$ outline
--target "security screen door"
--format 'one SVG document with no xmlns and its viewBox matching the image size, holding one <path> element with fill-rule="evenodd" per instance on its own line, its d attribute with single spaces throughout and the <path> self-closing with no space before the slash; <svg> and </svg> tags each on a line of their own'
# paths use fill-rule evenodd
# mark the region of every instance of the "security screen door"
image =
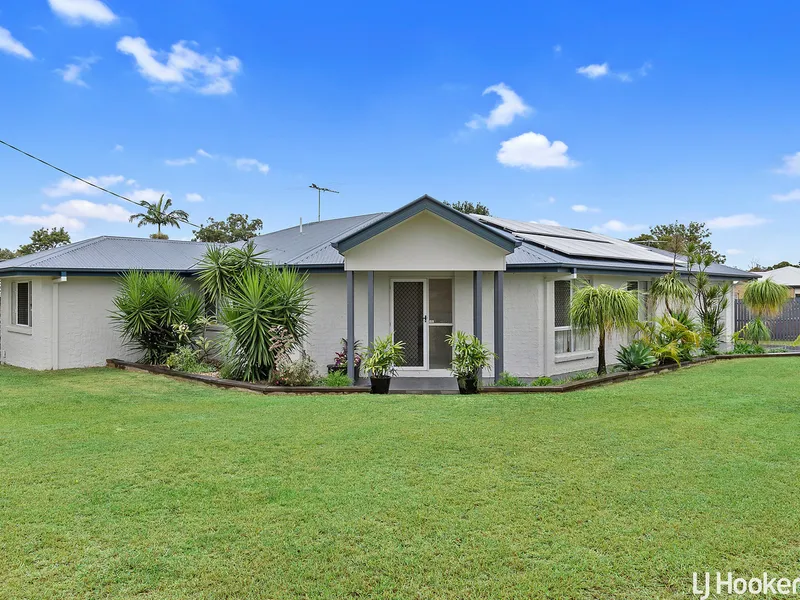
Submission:
<svg viewBox="0 0 800 600">
<path fill-rule="evenodd" d="M 437 279 L 424 280 L 397 280 L 392 282 L 392 323 L 395 341 L 404 341 L 405 362 L 403 368 L 412 369 L 449 369 L 452 351 L 445 341 L 445 337 L 452 332 L 453 325 L 452 308 L 453 304 L 452 279 Z"/>
</svg>

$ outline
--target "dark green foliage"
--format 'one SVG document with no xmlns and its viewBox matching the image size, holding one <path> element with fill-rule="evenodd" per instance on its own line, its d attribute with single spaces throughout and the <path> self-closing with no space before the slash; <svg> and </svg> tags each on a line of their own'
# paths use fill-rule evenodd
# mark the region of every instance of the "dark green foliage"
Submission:
<svg viewBox="0 0 800 600">
<path fill-rule="evenodd" d="M 190 291 L 183 279 L 174 273 L 130 271 L 121 277 L 119 294 L 114 299 L 115 311 L 110 316 L 125 342 L 142 353 L 142 361 L 151 364 L 163 364 L 168 356 L 182 344 L 181 336 L 193 337 L 201 329 L 198 320 L 202 314 L 203 304 L 199 296 Z M 184 332 L 179 331 L 183 324 Z"/>
<path fill-rule="evenodd" d="M 245 241 L 259 234 L 263 226 L 262 219 L 257 219 L 249 220 L 249 215 L 236 214 L 232 213 L 223 221 L 218 221 L 213 218 L 208 218 L 208 225 L 201 225 L 199 230 L 194 231 L 194 241 L 198 241 L 216 243 L 232 243 L 240 241 Z"/>
<path fill-rule="evenodd" d="M 658 362 L 657 358 L 654 356 L 650 346 L 641 340 L 635 340 L 627 346 L 622 346 L 617 353 L 617 359 L 622 366 L 627 370 L 638 370 L 650 368 L 656 366 Z"/>
<path fill-rule="evenodd" d="M 145 201 L 139 202 L 146 212 L 130 215 L 129 222 L 136 222 L 138 227 L 149 225 L 153 225 L 157 226 L 157 233 L 151 235 L 150 237 L 154 239 L 168 239 L 168 236 L 161 231 L 162 226 L 173 226 L 179 228 L 181 223 L 186 223 L 189 217 L 188 213 L 180 209 L 170 211 L 172 204 L 172 199 L 165 199 L 163 193 L 157 202 L 153 203 Z"/>
<path fill-rule="evenodd" d="M 499 387 L 520 387 L 526 385 L 522 380 L 506 371 L 500 373 L 498 381 L 494 384 Z"/>
<path fill-rule="evenodd" d="M 53 228 L 49 230 L 44 228 L 34 231 L 31 235 L 31 242 L 23 245 L 18 249 L 16 255 L 20 256 L 54 248 L 71 243 L 70 235 L 63 227 L 59 228 Z"/>
<path fill-rule="evenodd" d="M 538 387 L 539 386 L 550 386 L 554 383 L 551 377 L 544 376 L 540 376 L 532 381 L 530 385 Z"/>
<path fill-rule="evenodd" d="M 751 342 L 740 340 L 736 340 L 731 354 L 763 354 L 765 351 L 763 347 L 757 344 L 749 343 Z"/>
<path fill-rule="evenodd" d="M 491 216 L 488 208 L 479 202 L 477 204 L 467 201 L 461 201 L 452 203 L 444 202 L 444 204 L 451 207 L 460 212 L 467 214 L 476 214 L 486 216 Z"/>
<path fill-rule="evenodd" d="M 207 373 L 217 371 L 215 366 L 201 362 L 199 355 L 201 353 L 189 346 L 180 346 L 176 351 L 167 356 L 166 360 L 166 364 L 170 369 L 190 373 Z"/>
<path fill-rule="evenodd" d="M 649 233 L 640 235 L 629 240 L 631 242 L 668 251 L 677 255 L 688 255 L 691 247 L 696 250 L 708 255 L 712 258 L 713 262 L 721 264 L 725 263 L 726 257 L 713 249 L 710 242 L 711 232 L 704 223 L 691 221 L 688 225 L 675 222 L 675 223 L 651 227 Z"/>
<path fill-rule="evenodd" d="M 701 338 L 696 330 L 697 324 L 686 315 L 678 313 L 684 321 L 680 321 L 669 315 L 665 315 L 656 320 L 638 324 L 639 331 L 642 341 L 647 344 L 660 364 L 677 363 L 690 359 L 700 344 Z"/>
<path fill-rule="evenodd" d="M 714 356 L 719 354 L 719 342 L 718 338 L 705 332 L 701 337 L 700 350 L 702 356 Z"/>
<path fill-rule="evenodd" d="M 327 376 L 319 380 L 318 384 L 323 387 L 344 387 L 351 386 L 352 382 L 346 374 L 340 371 L 334 371 L 327 374 Z"/>
<path fill-rule="evenodd" d="M 17 253 L 5 248 L 0 248 L 0 261 L 8 260 L 16 257 Z"/>
</svg>

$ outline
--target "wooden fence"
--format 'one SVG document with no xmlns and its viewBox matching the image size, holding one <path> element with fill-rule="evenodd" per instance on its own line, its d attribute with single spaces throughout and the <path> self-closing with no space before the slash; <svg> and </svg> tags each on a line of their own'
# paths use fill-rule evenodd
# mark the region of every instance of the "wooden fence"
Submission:
<svg viewBox="0 0 800 600">
<path fill-rule="evenodd" d="M 800 334 L 800 298 L 796 298 L 788 301 L 782 313 L 778 317 L 765 319 L 764 322 L 770 330 L 773 340 L 792 341 L 796 339 Z M 751 315 L 741 299 L 735 300 L 735 330 L 738 331 L 751 319 Z"/>
</svg>

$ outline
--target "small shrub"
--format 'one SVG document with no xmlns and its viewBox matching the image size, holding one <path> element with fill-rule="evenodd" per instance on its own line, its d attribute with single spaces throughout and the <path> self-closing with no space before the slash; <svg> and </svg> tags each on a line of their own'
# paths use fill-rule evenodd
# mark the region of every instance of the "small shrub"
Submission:
<svg viewBox="0 0 800 600">
<path fill-rule="evenodd" d="M 700 351 L 702 356 L 715 356 L 719 354 L 719 342 L 717 338 L 709 334 L 705 334 L 701 339 L 700 347 Z"/>
<path fill-rule="evenodd" d="M 317 370 L 316 363 L 304 352 L 303 351 L 298 359 L 291 361 L 280 360 L 274 367 L 273 372 L 272 384 L 280 386 L 313 386 L 317 379 Z"/>
<path fill-rule="evenodd" d="M 324 377 L 319 380 L 319 385 L 325 387 L 344 387 L 351 386 L 352 382 L 346 374 L 340 371 L 329 372 L 326 377 Z"/>
<path fill-rule="evenodd" d="M 734 354 L 763 354 L 765 351 L 763 347 L 759 345 L 740 340 L 735 341 L 733 349 L 731 353 Z"/>
<path fill-rule="evenodd" d="M 577 381 L 585 380 L 597 377 L 597 373 L 593 371 L 587 371 L 583 372 L 580 372 L 573 375 L 564 380 L 564 382 Z"/>
<path fill-rule="evenodd" d="M 550 386 L 554 383 L 551 377 L 544 376 L 540 376 L 532 381 L 530 385 L 533 386 Z"/>
<path fill-rule="evenodd" d="M 518 387 L 525 386 L 525 383 L 515 376 L 506 371 L 500 373 L 498 381 L 494 384 L 499 387 Z"/>
<path fill-rule="evenodd" d="M 626 370 L 640 370 L 653 367 L 658 363 L 658 359 L 654 355 L 650 346 L 642 340 L 635 340 L 627 346 L 622 346 L 616 354 L 617 359 Z"/>
<path fill-rule="evenodd" d="M 216 369 L 213 365 L 209 365 L 204 363 L 199 360 L 199 353 L 188 346 L 181 346 L 167 357 L 166 364 L 170 369 L 190 373 L 206 373 L 215 371 Z"/>
<path fill-rule="evenodd" d="M 766 350 L 766 353 L 772 354 L 785 353 L 787 352 L 787 349 L 783 347 L 774 347 Z"/>
</svg>

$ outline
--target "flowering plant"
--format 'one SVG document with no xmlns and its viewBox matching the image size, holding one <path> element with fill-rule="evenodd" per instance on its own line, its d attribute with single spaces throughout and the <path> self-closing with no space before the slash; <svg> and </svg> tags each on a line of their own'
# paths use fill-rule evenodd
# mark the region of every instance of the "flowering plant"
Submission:
<svg viewBox="0 0 800 600">
<path fill-rule="evenodd" d="M 333 366 L 345 368 L 347 365 L 347 359 L 348 347 L 347 340 L 343 338 L 341 341 L 342 343 L 342 350 L 335 353 Z M 359 369 L 362 360 L 362 356 L 359 352 L 360 346 L 360 342 L 356 339 L 354 346 L 354 368 Z"/>
</svg>

